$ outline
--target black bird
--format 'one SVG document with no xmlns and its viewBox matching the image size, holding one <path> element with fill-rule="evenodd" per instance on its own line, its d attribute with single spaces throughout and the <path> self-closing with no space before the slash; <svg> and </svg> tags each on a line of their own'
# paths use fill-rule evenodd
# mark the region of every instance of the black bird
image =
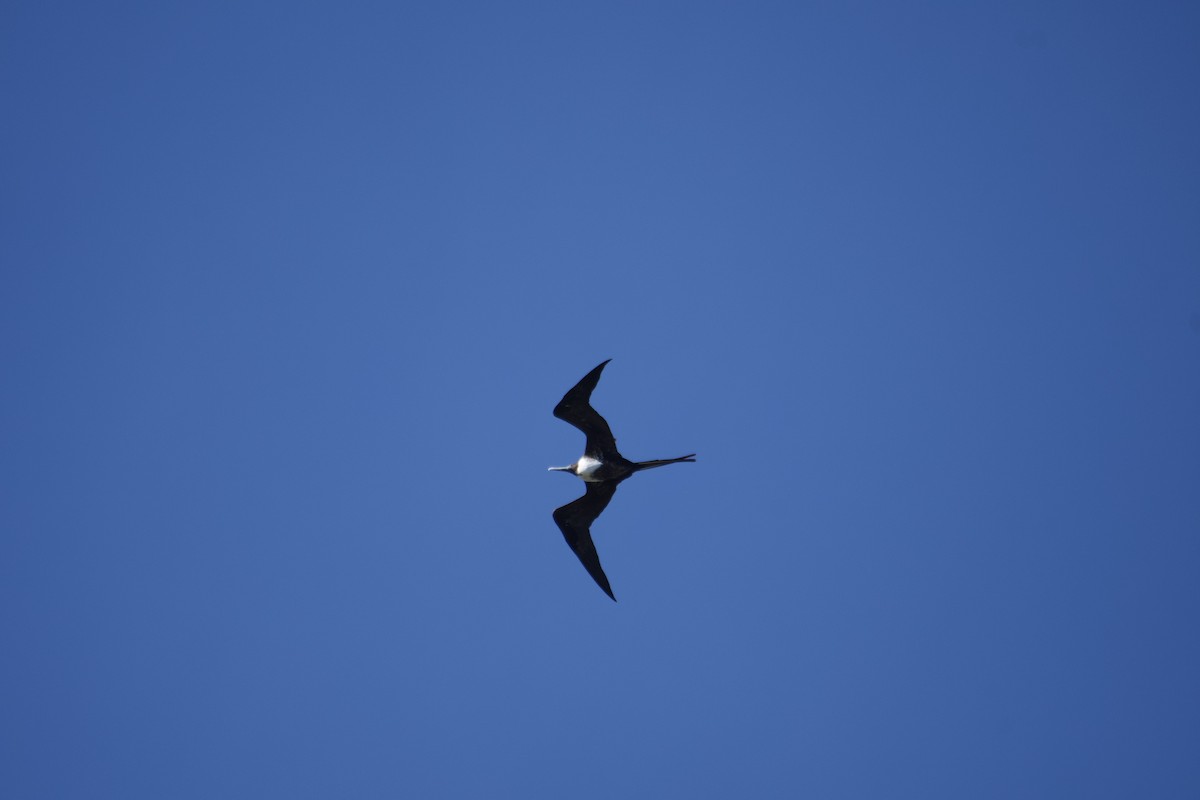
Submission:
<svg viewBox="0 0 1200 800">
<path fill-rule="evenodd" d="M 603 591 L 615 601 L 609 582 L 602 568 L 590 534 L 590 526 L 610 502 L 619 484 L 636 472 L 673 463 L 695 462 L 695 453 L 678 458 L 640 462 L 628 461 L 617 451 L 615 439 L 605 419 L 590 406 L 590 397 L 609 359 L 598 365 L 565 394 L 553 411 L 553 415 L 581 430 L 587 436 L 584 454 L 574 464 L 563 467 L 549 467 L 550 471 L 563 471 L 575 474 L 587 483 L 585 495 L 555 510 L 552 515 L 568 544 Z"/>
</svg>

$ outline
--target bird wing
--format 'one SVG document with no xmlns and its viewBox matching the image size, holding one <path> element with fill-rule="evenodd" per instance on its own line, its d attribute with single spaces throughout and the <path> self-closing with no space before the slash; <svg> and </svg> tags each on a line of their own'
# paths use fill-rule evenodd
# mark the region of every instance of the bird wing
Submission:
<svg viewBox="0 0 1200 800">
<path fill-rule="evenodd" d="M 611 359 L 599 364 L 566 393 L 553 410 L 554 416 L 567 422 L 585 433 L 587 440 L 585 448 L 585 454 L 598 457 L 602 461 L 612 461 L 614 456 L 618 456 L 615 439 L 605 419 L 590 406 L 590 397 L 597 384 L 603 369 Z"/>
<path fill-rule="evenodd" d="M 615 601 L 609 582 L 603 570 L 590 533 L 590 526 L 606 507 L 615 493 L 619 481 L 608 481 L 597 483 L 587 483 L 585 495 L 553 511 L 553 518 L 565 537 L 566 541 L 591 576 L 604 592 Z"/>
</svg>

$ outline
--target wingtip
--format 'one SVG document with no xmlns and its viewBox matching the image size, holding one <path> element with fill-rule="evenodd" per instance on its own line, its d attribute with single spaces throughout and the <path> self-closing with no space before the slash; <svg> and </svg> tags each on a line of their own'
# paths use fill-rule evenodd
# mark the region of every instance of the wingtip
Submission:
<svg viewBox="0 0 1200 800">
<path fill-rule="evenodd" d="M 603 573 L 603 569 L 601 567 L 598 575 L 592 575 L 596 583 L 609 598 L 616 602 L 616 599 L 606 575 Z"/>
</svg>

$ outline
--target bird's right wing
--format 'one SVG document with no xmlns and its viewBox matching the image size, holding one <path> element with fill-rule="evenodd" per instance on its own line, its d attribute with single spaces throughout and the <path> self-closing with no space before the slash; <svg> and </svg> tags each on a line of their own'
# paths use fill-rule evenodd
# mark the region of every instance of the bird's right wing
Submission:
<svg viewBox="0 0 1200 800">
<path fill-rule="evenodd" d="M 606 507 L 614 495 L 618 481 L 596 483 L 587 483 L 585 495 L 553 511 L 554 520 L 562 532 L 568 544 L 591 576 L 604 592 L 615 601 L 609 582 L 601 566 L 597 552 L 590 534 L 590 526 Z"/>
</svg>

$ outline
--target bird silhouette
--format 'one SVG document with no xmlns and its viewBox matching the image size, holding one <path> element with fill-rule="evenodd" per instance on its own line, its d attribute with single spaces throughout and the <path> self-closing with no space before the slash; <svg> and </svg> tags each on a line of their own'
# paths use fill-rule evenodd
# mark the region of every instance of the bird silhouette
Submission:
<svg viewBox="0 0 1200 800">
<path fill-rule="evenodd" d="M 575 474 L 586 483 L 584 496 L 554 510 L 553 517 L 569 545 L 589 574 L 606 594 L 615 601 L 609 581 L 603 570 L 589 528 L 611 501 L 619 484 L 636 472 L 673 463 L 695 462 L 695 453 L 677 458 L 639 462 L 628 461 L 617 451 L 615 439 L 607 422 L 590 404 L 590 398 L 609 359 L 599 364 L 566 393 L 553 410 L 554 416 L 567 422 L 582 431 L 586 437 L 584 453 L 575 463 L 564 467 L 550 467 L 549 471 L 561 471 Z"/>
</svg>

